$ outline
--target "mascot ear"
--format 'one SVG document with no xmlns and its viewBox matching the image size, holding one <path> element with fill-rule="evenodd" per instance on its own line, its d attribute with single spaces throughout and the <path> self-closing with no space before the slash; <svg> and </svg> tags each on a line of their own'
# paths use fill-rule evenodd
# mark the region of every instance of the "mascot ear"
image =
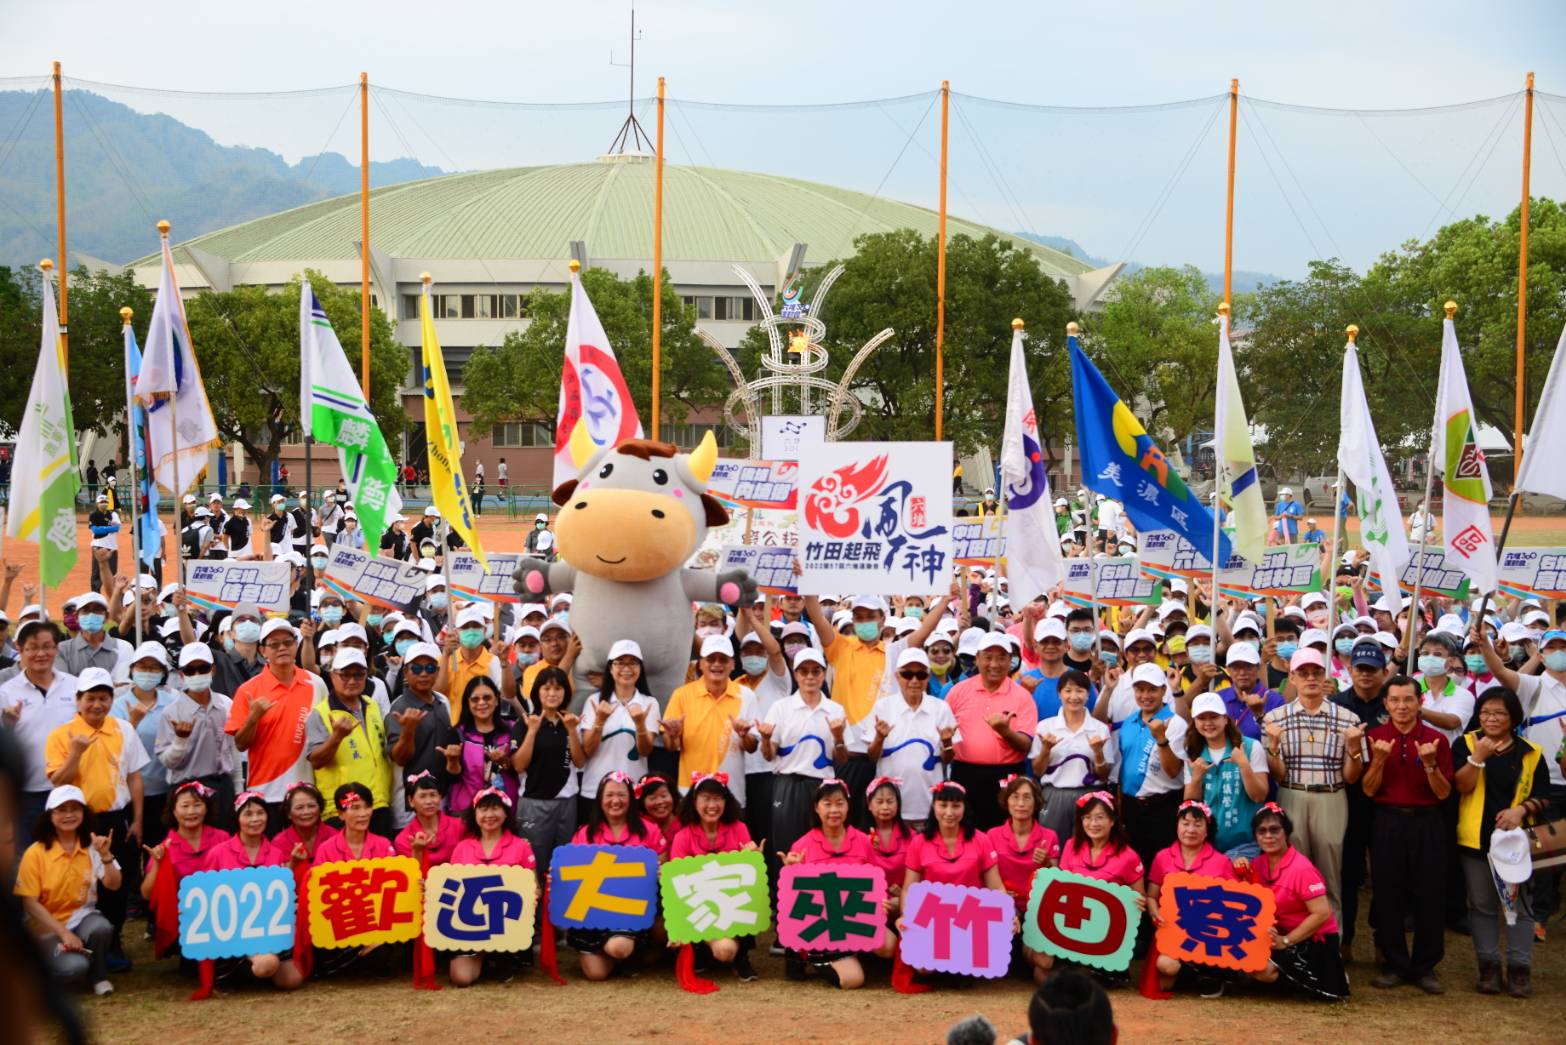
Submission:
<svg viewBox="0 0 1566 1045">
<path fill-rule="evenodd" d="M 577 486 L 577 480 L 572 479 L 563 483 L 552 492 L 551 500 L 558 506 L 563 507 L 573 494 Z"/>
<path fill-rule="evenodd" d="M 688 464 L 691 472 L 701 486 L 705 487 L 711 476 L 717 462 L 718 454 L 716 442 L 710 429 L 704 435 L 697 448 L 688 455 Z"/>
<path fill-rule="evenodd" d="M 706 526 L 711 527 L 720 527 L 728 524 L 730 520 L 730 515 L 723 505 L 715 498 L 710 495 L 703 494 L 701 500 L 706 513 Z M 569 498 L 569 491 L 565 496 Z"/>
</svg>

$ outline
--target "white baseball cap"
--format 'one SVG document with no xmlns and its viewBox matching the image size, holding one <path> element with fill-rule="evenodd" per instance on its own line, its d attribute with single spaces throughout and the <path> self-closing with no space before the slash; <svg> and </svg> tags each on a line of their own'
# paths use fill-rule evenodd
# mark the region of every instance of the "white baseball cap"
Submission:
<svg viewBox="0 0 1566 1045">
<path fill-rule="evenodd" d="M 810 627 L 801 621 L 793 621 L 785 624 L 781 630 L 781 637 L 785 638 L 798 635 L 799 636 L 809 637 L 811 633 Z"/>
<path fill-rule="evenodd" d="M 1305 594 L 1301 600 L 1300 604 L 1303 608 L 1308 609 L 1314 606 L 1323 605 L 1327 605 L 1327 599 L 1322 593 L 1313 591 Z"/>
<path fill-rule="evenodd" d="M 113 678 L 107 670 L 97 667 L 87 667 L 77 677 L 76 693 L 79 695 L 95 689 L 104 688 L 112 690 L 116 687 Z"/>
<path fill-rule="evenodd" d="M 260 641 L 264 644 L 270 635 L 282 631 L 297 639 L 298 634 L 289 622 L 282 618 L 273 618 L 263 624 L 260 635 Z"/>
<path fill-rule="evenodd" d="M 214 658 L 210 647 L 205 642 L 192 642 L 184 645 L 181 649 L 178 660 L 178 666 L 182 670 L 192 664 L 199 663 L 210 665 L 214 664 Z"/>
<path fill-rule="evenodd" d="M 552 617 L 539 626 L 538 633 L 541 639 L 543 634 L 552 630 L 563 632 L 569 635 L 570 630 L 566 623 L 562 621 L 557 617 Z"/>
<path fill-rule="evenodd" d="M 1520 828 L 1507 830 L 1493 830 L 1490 840 L 1489 861 L 1497 877 L 1508 884 L 1519 884 L 1530 879 L 1532 871 L 1532 856 L 1527 832 Z"/>
<path fill-rule="evenodd" d="M 1258 649 L 1254 644 L 1243 642 L 1238 642 L 1231 645 L 1226 654 L 1226 664 L 1231 665 L 1242 663 L 1256 665 L 1261 663 Z"/>
<path fill-rule="evenodd" d="M 1213 633 L 1210 626 L 1203 624 L 1195 624 L 1188 629 L 1185 635 L 1185 639 L 1188 647 L 1193 642 L 1199 639 L 1206 639 L 1210 641 L 1213 637 Z"/>
<path fill-rule="evenodd" d="M 794 656 L 793 665 L 796 671 L 805 663 L 813 663 L 825 668 L 826 664 L 823 656 L 819 650 L 812 646 L 805 646 L 797 651 Z M 707 644 L 716 640 L 721 641 L 717 636 L 707 638 L 703 645 L 703 654 L 705 657 Z"/>
<path fill-rule="evenodd" d="M 474 625 L 483 626 L 488 622 L 481 608 L 475 605 L 466 607 L 458 614 L 456 619 L 458 628 Z"/>
<path fill-rule="evenodd" d="M 236 498 L 233 503 L 233 509 L 249 510 L 251 506 L 249 501 L 244 498 Z"/>
<path fill-rule="evenodd" d="M 348 647 L 337 651 L 333 656 L 332 665 L 332 671 L 340 671 L 344 668 L 351 666 L 367 667 L 364 652 L 356 648 Z"/>
<path fill-rule="evenodd" d="M 611 663 L 621 657 L 628 656 L 643 660 L 643 653 L 639 643 L 631 639 L 621 639 L 613 643 L 607 655 L 607 662 Z"/>
<path fill-rule="evenodd" d="M 78 786 L 68 784 L 52 788 L 46 800 L 45 811 L 51 811 L 68 802 L 76 802 L 85 808 L 87 804 L 84 794 Z M 103 670 L 101 669 L 88 669 L 92 670 Z"/>
<path fill-rule="evenodd" d="M 1012 648 L 1007 636 L 1003 633 L 989 632 L 980 639 L 977 652 L 981 652 L 992 649 L 999 649 L 1010 655 Z"/>
<path fill-rule="evenodd" d="M 548 616 L 548 609 L 543 603 L 533 602 L 531 603 L 524 603 L 520 605 L 518 612 L 519 619 L 524 619 L 529 616 L 536 614 L 542 616 Z"/>
<path fill-rule="evenodd" d="M 929 668 L 929 659 L 922 649 L 910 648 L 902 651 L 897 659 L 896 666 L 899 669 L 909 664 L 917 664 Z"/>
<path fill-rule="evenodd" d="M 879 595 L 860 595 L 854 597 L 850 605 L 850 610 L 869 609 L 885 614 L 887 610 L 884 600 Z"/>
<path fill-rule="evenodd" d="M 130 664 L 145 658 L 150 658 L 155 660 L 167 670 L 169 663 L 166 649 L 161 643 L 149 640 L 143 642 L 135 648 L 130 659 Z"/>
<path fill-rule="evenodd" d="M 1329 636 L 1325 630 L 1313 628 L 1308 628 L 1301 634 L 1300 645 L 1305 646 L 1320 645 L 1325 646 L 1329 644 Z"/>
<path fill-rule="evenodd" d="M 404 665 L 418 658 L 425 657 L 440 662 L 440 649 L 432 643 L 420 641 L 411 644 L 404 656 Z"/>
<path fill-rule="evenodd" d="M 1133 628 L 1127 634 L 1124 641 L 1124 646 L 1129 647 L 1139 642 L 1146 642 L 1156 645 L 1156 637 L 1150 629 L 1142 628 Z"/>
<path fill-rule="evenodd" d="M 719 655 L 732 659 L 733 653 L 732 643 L 726 636 L 718 635 L 708 635 L 703 641 L 700 650 L 700 658 L 704 659 L 710 656 Z"/>
<path fill-rule="evenodd" d="M 1191 713 L 1193 718 L 1206 713 L 1214 713 L 1227 716 L 1227 708 L 1223 698 L 1214 693 L 1204 692 L 1194 699 L 1191 706 Z"/>
<path fill-rule="evenodd" d="M 1042 641 L 1046 639 L 1066 640 L 1067 634 L 1064 624 L 1059 618 L 1047 617 L 1039 621 L 1035 629 L 1034 634 L 1035 641 Z"/>
<path fill-rule="evenodd" d="M 1137 666 L 1131 673 L 1131 682 L 1135 684 L 1139 683 L 1153 685 L 1163 689 L 1167 689 L 1167 679 L 1163 670 L 1157 664 L 1149 662 Z"/>
</svg>

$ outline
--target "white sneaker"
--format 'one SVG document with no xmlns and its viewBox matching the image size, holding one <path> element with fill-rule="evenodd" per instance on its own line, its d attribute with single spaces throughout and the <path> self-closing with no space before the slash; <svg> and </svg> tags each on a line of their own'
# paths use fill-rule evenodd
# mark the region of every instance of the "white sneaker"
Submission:
<svg viewBox="0 0 1566 1045">
<path fill-rule="evenodd" d="M 94 982 L 92 989 L 95 995 L 100 996 L 105 996 L 113 993 L 114 989 L 113 984 L 106 980 Z"/>
</svg>

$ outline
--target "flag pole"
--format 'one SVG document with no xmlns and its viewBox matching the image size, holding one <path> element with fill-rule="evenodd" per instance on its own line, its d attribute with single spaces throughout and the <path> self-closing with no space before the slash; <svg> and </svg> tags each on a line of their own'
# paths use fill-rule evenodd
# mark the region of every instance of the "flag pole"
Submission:
<svg viewBox="0 0 1566 1045">
<path fill-rule="evenodd" d="M 1409 617 L 1409 630 L 1406 666 L 1414 663 L 1416 637 L 1418 630 L 1424 559 L 1428 546 L 1433 517 L 1430 509 L 1433 489 L 1435 438 L 1440 422 L 1438 401 L 1437 416 L 1433 419 L 1430 449 L 1427 455 L 1427 474 L 1419 551 L 1416 561 L 1415 580 L 1412 605 Z M 1449 300 L 1443 305 L 1447 321 L 1453 320 L 1458 307 L 1455 301 Z"/>
<path fill-rule="evenodd" d="M 175 540 L 175 581 L 181 585 L 185 583 L 183 564 L 183 528 L 180 524 L 179 514 L 183 490 L 177 489 L 180 474 L 178 453 L 177 400 L 179 391 L 177 386 L 168 395 L 170 434 L 170 448 L 172 457 L 173 485 L 169 487 L 171 495 L 171 515 L 177 525 L 173 529 Z M 166 220 L 160 220 L 157 224 L 164 252 L 168 252 L 168 240 L 171 224 Z M 156 463 L 149 460 L 149 467 L 156 473 Z"/>
<path fill-rule="evenodd" d="M 944 386 L 944 338 L 946 275 L 946 237 L 949 136 L 949 81 L 943 80 L 940 90 L 941 104 L 941 123 L 939 169 L 939 200 L 937 242 L 937 315 L 935 338 L 934 437 L 936 442 L 943 440 Z"/>
<path fill-rule="evenodd" d="M 1221 433 L 1215 430 L 1213 444 L 1214 455 L 1213 514 L 1214 523 L 1211 556 L 1211 612 L 1215 629 L 1220 596 L 1219 575 L 1222 564 L 1220 560 L 1221 535 L 1219 478 L 1220 474 L 1219 461 Z M 1225 297 L 1218 307 L 1221 323 L 1227 323 L 1231 311 L 1229 300 L 1229 279 L 1232 245 L 1233 187 L 1233 126 L 1231 109 L 1230 163 L 1229 170 L 1229 218 L 1226 234 Z M 1217 639 L 1215 630 L 1215 648 Z"/>
<path fill-rule="evenodd" d="M 1531 129 L 1534 99 L 1534 73 L 1530 71 L 1526 77 L 1520 222 L 1520 232 L 1515 371 L 1514 473 L 1513 488 L 1522 469 L 1526 403 L 1525 388 L 1525 358 L 1530 198 L 1531 147 Z"/>
<path fill-rule="evenodd" d="M 1334 487 L 1332 508 L 1334 523 L 1328 564 L 1322 580 L 1324 595 L 1328 595 L 1330 609 L 1336 618 L 1335 596 L 1329 594 L 1335 587 L 1333 583 L 1340 550 L 1344 518 L 1340 508 L 1344 492 L 1345 475 L 1340 462 Z M 1346 329 L 1347 340 L 1351 344 L 1356 344 L 1359 327 L 1355 324 L 1349 324 Z"/>
<path fill-rule="evenodd" d="M 995 556 L 992 561 L 992 569 L 996 576 L 991 589 L 991 618 L 993 622 L 999 599 L 999 584 L 1002 574 L 1002 558 L 1000 552 L 1004 539 L 1007 514 L 1009 509 L 1007 485 L 1003 461 L 998 480 L 998 501 L 999 509 L 997 523 L 998 532 Z M 1024 320 L 1019 317 L 1013 319 L 1011 324 L 1014 331 L 1024 330 Z"/>
<path fill-rule="evenodd" d="M 55 62 L 55 199 L 56 221 L 60 227 L 60 350 L 61 364 L 69 375 L 70 361 L 70 339 L 69 312 L 66 308 L 67 285 L 66 273 L 70 272 L 69 254 L 66 254 L 66 120 L 64 116 L 64 92 L 60 82 L 60 63 Z"/>
<path fill-rule="evenodd" d="M 135 411 L 136 406 L 127 374 L 126 388 L 127 400 L 127 439 L 129 450 L 127 463 L 130 470 L 131 487 L 131 545 L 132 573 L 139 576 L 140 572 L 139 521 L 139 496 L 141 487 L 136 466 L 136 448 L 133 444 L 136 437 Z M 135 599 L 135 626 L 136 644 L 138 648 L 143 640 L 143 618 L 142 603 L 139 597 Z M 134 312 L 130 307 L 121 307 L 120 312 L 125 333 L 128 337 Z"/>
<path fill-rule="evenodd" d="M 1226 307 L 1232 304 L 1232 280 L 1234 213 L 1234 194 L 1236 163 L 1237 112 L 1238 96 L 1238 78 L 1231 80 L 1229 95 L 1229 133 L 1228 140 L 1225 245 L 1223 289 L 1223 303 Z"/>
<path fill-rule="evenodd" d="M 660 429 L 661 363 L 661 317 L 663 187 L 664 157 L 665 77 L 658 78 L 656 110 L 656 153 L 655 158 L 652 299 L 652 372 L 651 376 L 650 439 L 658 442 Z"/>
<path fill-rule="evenodd" d="M 369 120 L 367 72 L 360 72 L 361 177 L 360 181 L 361 253 L 361 381 L 363 395 L 367 405 L 371 397 L 370 353 L 371 339 L 370 230 Z"/>
<path fill-rule="evenodd" d="M 446 631 L 450 634 L 455 634 L 454 614 L 455 610 L 450 593 L 450 548 L 449 543 L 450 521 L 441 516 L 442 530 L 438 547 L 441 554 L 443 580 L 447 594 Z M 433 276 L 426 271 L 420 274 L 423 295 L 426 300 L 422 304 L 421 316 L 429 314 L 430 305 L 428 300 Z M 424 357 L 424 366 L 428 369 L 431 364 L 426 350 Z"/>
<path fill-rule="evenodd" d="M 1496 551 L 1497 561 L 1501 561 L 1512 521 L 1520 500 L 1521 490 L 1514 489 L 1509 496 L 1506 514 L 1504 520 Z M 1480 607 L 1475 622 L 1481 624 L 1488 609 L 1493 593 L 1485 592 L 1482 597 Z"/>
</svg>

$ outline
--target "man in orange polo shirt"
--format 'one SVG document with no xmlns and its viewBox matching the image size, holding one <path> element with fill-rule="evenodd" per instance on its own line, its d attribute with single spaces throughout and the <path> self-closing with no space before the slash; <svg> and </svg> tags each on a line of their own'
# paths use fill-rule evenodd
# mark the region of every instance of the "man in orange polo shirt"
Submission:
<svg viewBox="0 0 1566 1045">
<path fill-rule="evenodd" d="M 290 784 L 314 779 L 306 754 L 306 724 L 313 704 L 327 697 L 323 680 L 297 666 L 298 635 L 285 619 L 273 619 L 262 627 L 259 648 L 267 666 L 235 691 L 225 731 L 234 737 L 236 749 L 249 755 L 248 789 L 260 792 L 272 811 L 274 824 L 282 824 L 281 803 Z"/>
<path fill-rule="evenodd" d="M 693 773 L 727 773 L 729 788 L 743 807 L 746 799 L 744 753 L 756 751 L 760 736 L 755 730 L 755 700 L 753 692 L 730 676 L 733 668 L 732 645 L 727 637 L 719 635 L 704 638 L 699 662 L 700 678 L 674 689 L 660 724 L 667 750 L 679 752 L 679 785 L 687 789 Z"/>
<path fill-rule="evenodd" d="M 951 768 L 951 779 L 963 785 L 972 797 L 969 807 L 976 827 L 984 831 L 1006 821 L 1006 811 L 994 800 L 1004 776 L 1023 771 L 1025 759 L 1038 725 L 1037 708 L 1030 693 L 1011 677 L 1011 645 L 1005 634 L 993 632 L 983 636 L 975 658 L 979 673 L 953 686 L 945 700 L 956 719 L 961 739 L 954 744 L 955 758 Z"/>
<path fill-rule="evenodd" d="M 487 677 L 499 691 L 502 684 L 502 667 L 500 661 L 484 644 L 489 632 L 489 624 L 482 608 L 472 604 L 457 614 L 455 633 L 447 633 L 435 689 L 448 695 L 453 722 L 462 715 L 464 695 L 471 680 L 478 677 Z"/>
</svg>

